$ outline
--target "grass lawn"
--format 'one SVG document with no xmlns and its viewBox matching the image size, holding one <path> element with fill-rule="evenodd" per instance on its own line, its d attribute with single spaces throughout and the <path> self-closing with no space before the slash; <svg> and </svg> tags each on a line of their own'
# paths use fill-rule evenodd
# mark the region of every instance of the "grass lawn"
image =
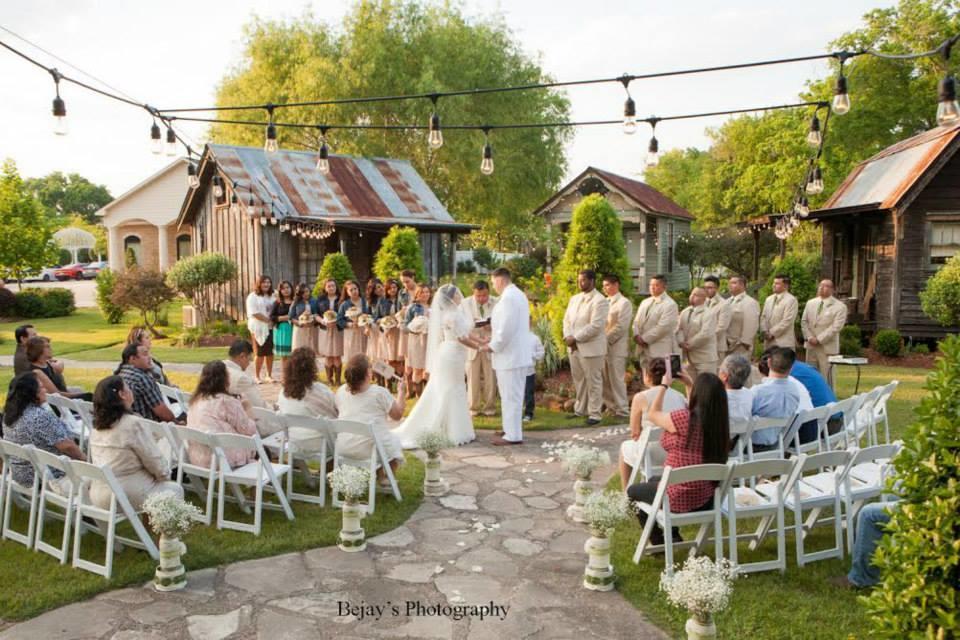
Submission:
<svg viewBox="0 0 960 640">
<path fill-rule="evenodd" d="M 173 346 L 173 340 L 168 339 L 154 340 L 151 350 L 151 354 L 162 363 L 205 363 L 212 360 L 220 360 L 226 357 L 228 347 L 189 347 Z M 101 348 L 82 351 L 69 354 L 69 358 L 76 360 L 89 362 L 96 361 L 119 362 L 124 343 L 121 343 Z M 278 363 L 274 363 L 275 369 L 278 367 Z"/>
<path fill-rule="evenodd" d="M 151 579 L 157 564 L 144 552 L 127 547 L 115 557 L 113 578 L 108 581 L 98 575 L 63 565 L 47 554 L 26 550 L 22 545 L 9 541 L 0 541 L 0 583 L 7 586 L 0 590 L 0 620 L 21 620 L 35 616 L 46 610 L 88 598 L 98 593 L 124 586 L 141 584 Z M 183 539 L 189 548 L 184 562 L 189 571 L 240 561 L 334 545 L 341 525 L 340 511 L 328 505 L 324 508 L 300 502 L 292 502 L 296 519 L 288 522 L 281 511 L 263 510 L 263 529 L 259 536 L 237 531 L 221 530 L 200 525 Z M 394 529 L 408 519 L 422 502 L 423 464 L 411 454 L 397 474 L 403 498 L 401 503 L 386 495 L 378 495 L 376 512 L 362 522 L 368 537 Z M 84 536 L 82 557 L 102 562 L 104 551 L 103 538 L 91 533 Z M 58 547 L 63 525 L 53 519 L 44 533 L 44 539 Z M 229 505 L 227 517 L 252 522 L 252 516 L 243 516 L 235 505 Z M 15 508 L 14 528 L 25 530 L 26 514 Z M 196 496 L 190 498 L 200 506 Z"/>
<path fill-rule="evenodd" d="M 99 310 L 92 308 L 84 308 L 67 317 L 31 320 L 27 323 L 34 325 L 39 334 L 50 338 L 53 344 L 54 353 L 63 356 L 73 357 L 76 352 L 104 347 L 124 342 L 133 322 L 133 315 L 128 314 L 125 321 L 117 325 L 107 324 L 100 314 Z M 16 347 L 13 331 L 25 321 L 0 323 L 0 333 L 5 341 L 0 346 L 0 355 L 12 355 Z"/>
<path fill-rule="evenodd" d="M 95 368 L 81 368 L 70 367 L 65 370 L 68 386 L 77 386 L 92 392 L 99 381 L 112 374 L 114 370 Z M 173 383 L 182 388 L 191 391 L 195 388 L 198 377 L 196 374 L 177 372 L 169 372 L 168 376 Z M 13 367 L 0 367 L 0 389 L 6 390 L 13 375 Z M 0 402 L 4 401 L 0 397 Z"/>
</svg>

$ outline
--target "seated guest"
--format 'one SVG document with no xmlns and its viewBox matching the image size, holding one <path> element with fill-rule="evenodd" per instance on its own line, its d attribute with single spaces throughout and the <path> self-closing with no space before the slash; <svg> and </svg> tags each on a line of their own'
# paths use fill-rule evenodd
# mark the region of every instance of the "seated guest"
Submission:
<svg viewBox="0 0 960 640">
<path fill-rule="evenodd" d="M 801 383 L 808 393 L 813 407 L 821 407 L 837 401 L 835 393 L 823 375 L 814 367 L 804 362 L 797 360 L 792 367 L 790 376 Z M 813 442 L 818 437 L 819 433 L 816 421 L 811 421 L 801 426 L 799 433 L 799 439 L 801 443 Z M 836 433 L 842 424 L 842 413 L 831 417 L 828 423 L 828 433 Z"/>
<path fill-rule="evenodd" d="M 120 375 L 133 394 L 134 400 L 132 407 L 133 412 L 145 418 L 160 422 L 174 422 L 183 423 L 184 415 L 176 416 L 166 403 L 156 380 L 150 372 L 152 368 L 152 360 L 148 348 L 142 345 L 130 344 L 125 347 L 122 353 L 120 367 L 115 371 L 115 375 Z"/>
<path fill-rule="evenodd" d="M 277 402 L 279 412 L 283 414 L 312 417 L 333 418 L 338 417 L 335 394 L 324 384 L 318 381 L 317 357 L 313 349 L 301 347 L 294 350 L 283 363 L 282 390 Z M 316 432 L 301 428 L 293 427 L 289 431 L 290 440 L 297 443 L 299 450 L 308 450 L 319 449 L 320 443 Z"/>
<path fill-rule="evenodd" d="M 753 394 L 751 389 L 745 386 L 751 376 L 752 366 L 749 360 L 744 355 L 736 354 L 725 357 L 719 368 L 718 376 L 724 384 L 726 390 L 731 421 L 748 421 L 752 415 Z"/>
<path fill-rule="evenodd" d="M 31 369 L 40 383 L 48 394 L 57 394 L 68 398 L 81 399 L 87 401 L 92 400 L 92 394 L 75 389 L 68 388 L 63 375 L 53 364 L 52 346 L 48 338 L 36 336 L 27 340 L 26 351 L 26 356 L 30 364 Z"/>
<path fill-rule="evenodd" d="M 385 388 L 372 383 L 372 372 L 370 364 L 365 354 L 359 353 L 349 359 L 343 372 L 345 383 L 336 393 L 336 406 L 341 419 L 373 424 L 375 430 L 383 444 L 391 469 L 395 470 L 404 460 L 400 439 L 390 430 L 387 423 L 391 420 L 396 421 L 401 419 L 405 408 L 406 386 L 403 381 L 399 382 L 396 399 Z M 369 437 L 347 434 L 338 434 L 338 445 L 342 456 L 363 459 L 369 457 L 373 443 Z M 378 474 L 382 484 L 386 478 L 381 469 Z"/>
<path fill-rule="evenodd" d="M 14 363 L 14 375 L 16 376 L 31 370 L 30 362 L 26 355 L 26 344 L 29 339 L 37 335 L 33 325 L 26 324 L 20 326 L 15 329 L 15 337 L 17 345 L 15 351 L 13 365 Z"/>
<path fill-rule="evenodd" d="M 152 346 L 152 336 L 149 330 L 142 326 L 137 325 L 132 327 L 128 335 L 126 344 L 144 346 L 149 350 Z M 150 373 L 156 380 L 160 384 L 172 386 L 165 374 L 161 363 L 151 353 L 151 366 Z"/>
<path fill-rule="evenodd" d="M 140 422 L 138 417 L 131 411 L 134 400 L 133 393 L 120 376 L 115 375 L 106 378 L 98 384 L 94 393 L 93 431 L 90 436 L 91 462 L 110 467 L 134 509 L 139 511 L 147 497 L 154 493 L 168 491 L 183 497 L 183 488 L 175 482 L 170 481 L 170 465 L 158 448 L 152 435 Z M 95 482 L 90 489 L 90 496 L 93 504 L 108 510 L 112 493 L 106 484 Z"/>
<path fill-rule="evenodd" d="M 680 409 L 669 412 L 664 411 L 664 400 L 672 380 L 668 369 L 663 376 L 648 412 L 648 419 L 654 425 L 665 429 L 660 442 L 667 454 L 665 465 L 674 468 L 711 463 L 726 464 L 729 445 L 729 413 L 726 390 L 715 374 L 701 373 L 694 382 L 683 372 L 680 377 L 687 389 L 689 409 Z M 667 489 L 671 510 L 678 513 L 712 509 L 715 486 L 711 481 L 697 481 L 671 486 Z M 626 493 L 631 500 L 650 504 L 655 498 L 660 478 L 656 477 L 629 487 Z M 663 544 L 663 529 L 655 525 L 650 538 L 650 544 Z M 672 533 L 673 541 L 681 541 L 678 528 L 674 527 Z M 646 514 L 637 511 L 641 526 L 645 526 Z"/>
<path fill-rule="evenodd" d="M 645 390 L 634 395 L 632 400 L 630 414 L 631 439 L 625 441 L 621 444 L 619 465 L 622 489 L 626 490 L 633 467 L 644 462 L 639 457 L 638 442 L 643 429 L 654 426 L 649 420 L 648 414 L 654 398 L 661 390 L 660 386 L 667 367 L 666 359 L 657 357 L 647 361 L 643 374 Z M 669 387 L 664 395 L 662 411 L 669 412 L 687 407 L 686 396 Z M 650 442 L 647 453 L 655 466 L 662 466 L 667 455 L 659 442 Z"/>
<path fill-rule="evenodd" d="M 190 401 L 187 422 L 188 427 L 209 433 L 231 433 L 250 436 L 257 434 L 256 426 L 249 403 L 228 393 L 228 377 L 226 367 L 222 361 L 214 361 L 206 364 L 202 369 L 196 389 Z M 208 447 L 191 442 L 188 448 L 188 456 L 191 463 L 198 466 L 209 466 L 212 453 Z M 251 451 L 231 449 L 226 449 L 225 453 L 231 467 L 236 468 L 254 460 L 256 455 Z"/>
<path fill-rule="evenodd" d="M 790 371 L 796 359 L 794 349 L 773 347 L 766 361 L 769 375 L 763 383 L 753 388 L 752 415 L 765 418 L 787 418 L 792 416 L 799 410 L 801 395 L 796 386 L 802 387 L 799 382 L 790 380 Z M 755 430 L 752 437 L 754 451 L 767 451 L 778 447 L 780 429 L 776 427 Z"/>
<path fill-rule="evenodd" d="M 75 460 L 86 461 L 85 456 L 74 440 L 68 427 L 51 412 L 43 408 L 48 395 L 35 375 L 27 373 L 16 377 L 11 381 L 3 412 L 3 439 L 18 445 L 30 445 L 54 455 L 65 455 Z M 14 482 L 30 487 L 34 479 L 34 468 L 26 459 L 11 458 L 11 472 Z M 69 491 L 69 481 L 60 470 L 51 469 L 53 477 L 50 486 L 57 494 L 66 495 Z"/>
<path fill-rule="evenodd" d="M 253 347 L 249 341 L 242 339 L 237 339 L 231 345 L 228 351 L 228 359 L 223 361 L 227 369 L 229 381 L 229 394 L 246 398 L 253 407 L 269 408 L 267 402 L 263 399 L 255 380 L 246 372 L 250 365 L 253 353 Z"/>
<path fill-rule="evenodd" d="M 797 411 L 808 411 L 814 407 L 810 394 L 806 387 L 797 379 L 791 375 L 788 379 L 789 384 L 796 392 L 799 396 L 800 400 L 798 406 Z M 773 351 L 780 347 L 772 347 L 763 352 L 754 370 L 760 376 L 758 384 L 762 384 L 768 380 L 769 372 L 769 358 Z M 791 371 L 800 362 L 794 359 L 794 364 L 791 368 Z"/>
<path fill-rule="evenodd" d="M 856 536 L 853 550 L 851 570 L 846 576 L 835 577 L 829 581 L 836 586 L 860 589 L 874 586 L 880 581 L 880 572 L 872 563 L 872 559 L 877 547 L 883 536 L 885 528 L 891 518 L 891 510 L 897 508 L 897 503 L 883 502 L 878 502 L 864 505 L 857 516 Z"/>
</svg>

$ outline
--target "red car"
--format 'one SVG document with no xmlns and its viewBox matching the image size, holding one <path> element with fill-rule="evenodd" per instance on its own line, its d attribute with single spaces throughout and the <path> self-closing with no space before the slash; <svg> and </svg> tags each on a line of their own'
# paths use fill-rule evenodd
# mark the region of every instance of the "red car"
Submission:
<svg viewBox="0 0 960 640">
<path fill-rule="evenodd" d="M 82 279 L 83 270 L 86 265 L 85 263 L 78 263 L 66 266 L 65 266 L 56 270 L 54 273 L 55 277 L 59 280 Z"/>
</svg>

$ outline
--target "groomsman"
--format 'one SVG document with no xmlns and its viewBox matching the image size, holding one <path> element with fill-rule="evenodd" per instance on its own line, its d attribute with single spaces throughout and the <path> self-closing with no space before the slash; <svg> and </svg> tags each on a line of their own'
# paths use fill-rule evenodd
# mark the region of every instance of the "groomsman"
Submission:
<svg viewBox="0 0 960 640">
<path fill-rule="evenodd" d="M 704 372 L 717 374 L 716 316 L 706 308 L 705 302 L 707 295 L 703 288 L 695 287 L 690 294 L 690 305 L 680 313 L 677 334 L 677 340 L 688 362 L 687 372 L 691 379 L 696 379 L 697 375 Z"/>
<path fill-rule="evenodd" d="M 678 305 L 667 293 L 667 283 L 664 275 L 654 275 L 649 284 L 649 296 L 640 303 L 633 322 L 634 341 L 638 346 L 638 355 L 641 365 L 645 367 L 649 359 L 657 357 L 669 357 L 671 353 L 676 353 L 675 335 L 679 314 Z"/>
<path fill-rule="evenodd" d="M 563 321 L 564 340 L 568 349 L 572 375 L 576 392 L 575 415 L 588 417 L 587 425 L 595 425 L 601 421 L 603 396 L 602 387 L 602 374 L 607 352 L 607 339 L 604 331 L 609 308 L 608 300 L 595 288 L 596 272 L 587 269 L 579 272 L 577 281 L 580 292 L 570 299 Z"/>
<path fill-rule="evenodd" d="M 493 416 L 496 412 L 496 380 L 492 367 L 491 354 L 473 349 L 468 349 L 466 369 L 468 392 L 471 413 L 475 415 L 481 413 L 486 416 Z M 492 336 L 490 320 L 493 308 L 496 303 L 496 298 L 490 296 L 490 291 L 487 282 L 480 280 L 473 285 L 473 295 L 464 299 L 462 306 L 474 325 L 470 337 L 476 340 L 487 341 Z"/>
<path fill-rule="evenodd" d="M 726 355 L 742 355 L 752 360 L 755 339 L 759 328 L 760 308 L 758 302 L 746 293 L 746 280 L 741 276 L 731 276 L 728 282 L 730 297 L 726 302 L 729 308 L 729 323 L 722 341 L 726 351 Z"/>
<path fill-rule="evenodd" d="M 806 362 L 814 366 L 827 380 L 833 387 L 832 366 L 829 362 L 829 356 L 839 354 L 839 334 L 846 321 L 847 313 L 847 306 L 834 297 L 834 283 L 827 278 L 818 283 L 818 296 L 807 302 L 801 319 L 801 325 L 806 353 Z"/>
<path fill-rule="evenodd" d="M 765 301 L 760 321 L 760 328 L 764 338 L 764 345 L 765 349 L 772 347 L 784 347 L 796 350 L 795 325 L 798 308 L 798 300 L 789 292 L 790 282 L 789 275 L 775 275 L 773 287 L 773 292 Z"/>
<path fill-rule="evenodd" d="M 605 331 L 607 342 L 607 351 L 603 372 L 603 402 L 607 409 L 619 416 L 625 417 L 629 416 L 626 385 L 624 380 L 627 360 L 629 353 L 629 335 L 631 320 L 633 316 L 633 306 L 630 300 L 620 293 L 620 278 L 614 274 L 608 274 L 603 279 L 603 291 L 607 298 L 609 305 Z"/>
<path fill-rule="evenodd" d="M 716 327 L 717 363 L 721 362 L 726 356 L 726 335 L 730 320 L 731 311 L 729 302 L 719 295 L 719 286 L 720 282 L 717 276 L 710 275 L 705 278 L 703 287 L 707 297 L 705 305 L 710 312 L 714 315 Z"/>
</svg>

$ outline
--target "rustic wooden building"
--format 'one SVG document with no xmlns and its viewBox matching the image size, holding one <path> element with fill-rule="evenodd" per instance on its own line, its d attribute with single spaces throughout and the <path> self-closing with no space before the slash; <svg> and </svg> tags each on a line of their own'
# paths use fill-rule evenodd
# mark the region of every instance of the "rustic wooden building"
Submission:
<svg viewBox="0 0 960 640">
<path fill-rule="evenodd" d="M 822 273 L 836 282 L 838 298 L 847 302 L 850 322 L 857 323 L 866 331 L 895 327 L 905 336 L 919 339 L 934 338 L 959 331 L 960 327 L 944 328 L 923 314 L 918 295 L 931 275 L 951 256 L 960 250 L 960 124 L 956 124 L 930 130 L 897 143 L 858 165 L 830 198 L 822 209 L 812 212 L 809 219 L 819 221 L 822 228 Z"/>
<path fill-rule="evenodd" d="M 238 278 L 213 292 L 213 308 L 238 320 L 244 316 L 244 301 L 259 273 L 270 275 L 275 284 L 282 280 L 314 284 L 325 255 L 339 251 L 348 256 L 356 276 L 362 281 L 371 275 L 373 259 L 386 233 L 395 225 L 418 229 L 427 277 L 434 282 L 453 269 L 457 235 L 471 232 L 472 226 L 456 222 L 409 162 L 403 160 L 330 155 L 330 172 L 325 175 L 316 169 L 316 153 L 283 150 L 271 155 L 258 148 L 211 144 L 205 148 L 198 166 L 199 187 L 189 190 L 181 206 L 178 225 L 193 229 L 193 251 L 198 254 L 206 251 L 224 253 L 239 265 Z"/>
<path fill-rule="evenodd" d="M 684 289 L 690 287 L 690 272 L 688 268 L 677 263 L 674 257 L 674 249 L 680 236 L 689 232 L 693 217 L 688 211 L 645 183 L 589 166 L 536 210 L 534 214 L 544 217 L 549 226 L 564 234 L 568 231 L 574 209 L 585 196 L 594 193 L 602 193 L 619 214 L 623 222 L 623 232 L 634 291 L 645 292 L 653 275 L 666 274 L 670 289 Z"/>
</svg>

